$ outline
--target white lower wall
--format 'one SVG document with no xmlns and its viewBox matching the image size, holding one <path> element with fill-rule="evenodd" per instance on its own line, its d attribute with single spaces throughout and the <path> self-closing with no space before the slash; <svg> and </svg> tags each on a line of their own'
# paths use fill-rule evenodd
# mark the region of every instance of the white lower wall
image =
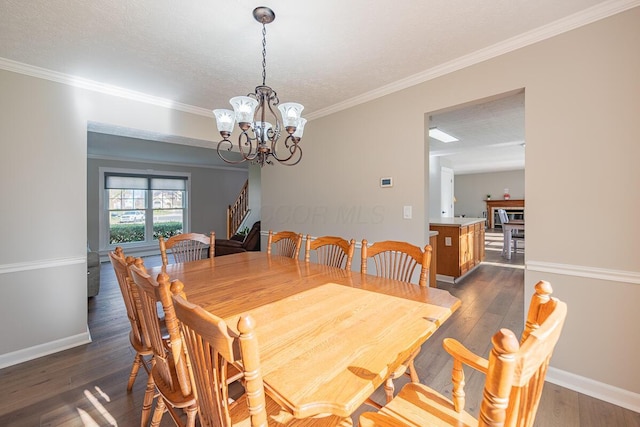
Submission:
<svg viewBox="0 0 640 427">
<path fill-rule="evenodd" d="M 568 304 L 568 314 L 560 340 L 555 350 L 547 380 L 554 383 L 633 410 L 640 413 L 640 369 L 611 369 L 611 367 L 633 367 L 637 362 L 637 354 L 626 349 L 640 347 L 640 336 L 636 330 L 637 321 L 632 313 L 637 312 L 637 304 L 640 299 L 640 272 L 622 271 L 543 262 L 528 261 L 525 273 L 525 295 L 533 295 L 534 285 L 540 280 L 547 280 L 552 286 L 554 296 Z M 590 361 L 597 363 L 600 368 L 595 369 Z"/>
<path fill-rule="evenodd" d="M 0 324 L 0 334 L 3 338 L 0 342 L 0 368 L 9 365 L 90 341 L 86 325 L 87 307 L 87 279 L 86 257 L 77 258 L 42 260 L 34 262 L 0 265 L 0 286 L 3 296 L 0 300 L 0 310 L 3 320 Z M 85 281 L 78 281 L 81 276 Z"/>
</svg>

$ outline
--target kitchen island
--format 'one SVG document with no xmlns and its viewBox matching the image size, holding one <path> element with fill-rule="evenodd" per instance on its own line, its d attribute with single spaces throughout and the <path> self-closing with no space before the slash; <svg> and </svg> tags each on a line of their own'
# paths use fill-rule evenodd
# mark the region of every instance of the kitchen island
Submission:
<svg viewBox="0 0 640 427">
<path fill-rule="evenodd" d="M 430 231 L 438 231 L 437 238 L 438 255 L 436 261 L 437 279 L 454 283 L 476 267 L 484 260 L 485 234 L 485 218 L 441 217 L 436 218 L 430 218 Z"/>
</svg>

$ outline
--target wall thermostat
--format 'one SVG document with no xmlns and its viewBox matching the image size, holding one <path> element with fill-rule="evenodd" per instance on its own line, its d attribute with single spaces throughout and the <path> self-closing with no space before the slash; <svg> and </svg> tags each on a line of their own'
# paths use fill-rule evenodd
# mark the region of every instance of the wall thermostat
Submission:
<svg viewBox="0 0 640 427">
<path fill-rule="evenodd" d="M 393 186 L 393 182 L 392 177 L 385 177 L 380 179 L 380 186 L 383 187 L 391 187 Z"/>
</svg>

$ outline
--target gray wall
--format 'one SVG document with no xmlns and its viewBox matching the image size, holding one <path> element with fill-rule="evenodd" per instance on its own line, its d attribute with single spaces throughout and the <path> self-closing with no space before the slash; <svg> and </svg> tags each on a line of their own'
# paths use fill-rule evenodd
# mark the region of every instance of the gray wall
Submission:
<svg viewBox="0 0 640 427">
<path fill-rule="evenodd" d="M 186 172 L 191 174 L 191 193 L 189 198 L 190 218 L 190 231 L 206 234 L 214 230 L 218 238 L 226 238 L 226 210 L 235 200 L 248 177 L 247 171 L 224 170 L 212 168 L 197 167 L 98 159 L 88 159 L 87 164 L 87 232 L 89 245 L 94 250 L 99 249 L 103 254 L 108 248 L 99 246 L 98 240 L 99 232 L 99 210 L 98 201 L 100 189 L 99 184 L 99 167 L 148 170 L 178 172 Z"/>
<path fill-rule="evenodd" d="M 467 217 L 477 217 L 481 218 L 486 210 L 486 206 L 485 201 L 487 194 L 491 194 L 493 200 L 498 200 L 503 198 L 504 189 L 508 188 L 510 193 L 511 199 L 524 199 L 524 183 L 524 170 L 506 171 L 486 173 L 455 175 L 455 196 L 457 201 L 454 205 L 455 215 L 459 216 L 463 214 Z"/>
</svg>

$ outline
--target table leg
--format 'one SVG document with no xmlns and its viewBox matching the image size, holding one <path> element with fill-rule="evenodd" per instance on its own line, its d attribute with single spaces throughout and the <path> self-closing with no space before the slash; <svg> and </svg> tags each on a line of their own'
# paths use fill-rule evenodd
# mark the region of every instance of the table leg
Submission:
<svg viewBox="0 0 640 427">
<path fill-rule="evenodd" d="M 503 254 L 502 254 L 506 259 L 510 260 L 511 259 L 511 255 L 512 247 L 511 249 L 512 236 L 512 232 L 511 228 L 505 225 L 503 225 Z"/>
</svg>

